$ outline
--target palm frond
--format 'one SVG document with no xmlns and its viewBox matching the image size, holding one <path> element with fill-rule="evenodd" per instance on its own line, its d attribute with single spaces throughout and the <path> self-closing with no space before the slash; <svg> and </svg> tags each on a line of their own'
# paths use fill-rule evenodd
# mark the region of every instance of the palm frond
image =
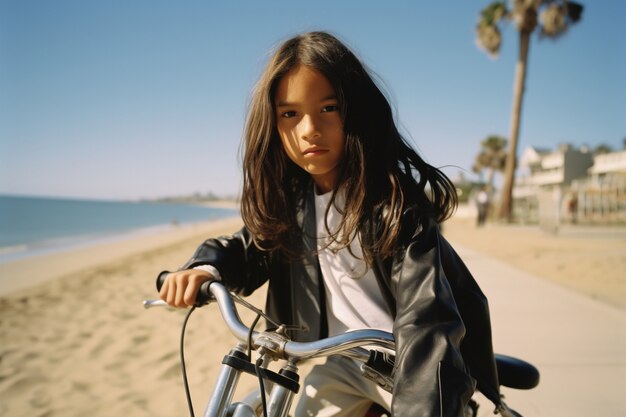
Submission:
<svg viewBox="0 0 626 417">
<path fill-rule="evenodd" d="M 503 18 L 507 18 L 508 14 L 508 10 L 504 1 L 494 1 L 481 10 L 476 28 L 476 43 L 478 47 L 488 53 L 493 58 L 497 58 L 501 44 L 502 36 L 498 24 Z"/>
<path fill-rule="evenodd" d="M 496 58 L 499 53 L 502 37 L 500 31 L 498 27 L 494 25 L 485 25 L 478 24 L 476 31 L 476 42 L 479 47 L 487 52 L 491 57 Z"/>
<path fill-rule="evenodd" d="M 501 19 L 507 15 L 508 12 L 505 1 L 494 1 L 485 7 L 480 13 L 480 20 L 479 24 L 483 23 L 492 26 L 497 24 Z"/>
<path fill-rule="evenodd" d="M 540 16 L 541 30 L 539 34 L 541 39 L 547 37 L 552 39 L 556 39 L 565 34 L 570 26 L 578 22 L 582 16 L 583 6 L 578 3 L 563 0 L 556 2 L 551 2 L 542 12 Z"/>
<path fill-rule="evenodd" d="M 566 2 L 567 10 L 568 15 L 570 20 L 572 23 L 576 23 L 582 18 L 582 14 L 584 6 L 581 4 L 574 2 L 568 2 L 570 1 Z"/>
<path fill-rule="evenodd" d="M 546 37 L 555 38 L 566 32 L 568 26 L 566 5 L 554 3 L 549 5 L 541 12 L 540 17 L 541 28 L 540 37 Z"/>
</svg>

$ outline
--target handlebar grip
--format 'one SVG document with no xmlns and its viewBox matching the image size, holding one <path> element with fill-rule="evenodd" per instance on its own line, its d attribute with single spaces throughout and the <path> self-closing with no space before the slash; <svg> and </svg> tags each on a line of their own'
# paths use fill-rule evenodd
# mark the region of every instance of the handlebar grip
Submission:
<svg viewBox="0 0 626 417">
<path fill-rule="evenodd" d="M 203 305 L 208 303 L 215 299 L 209 289 L 211 283 L 215 282 L 215 280 L 211 280 L 206 282 L 205 282 L 201 285 L 197 295 L 196 300 L 197 305 Z"/>
<path fill-rule="evenodd" d="M 208 303 L 214 299 L 209 289 L 210 284 L 216 280 L 212 280 L 205 282 L 201 285 L 196 298 L 196 305 L 203 305 Z M 162 271 L 157 275 L 156 283 L 157 291 L 160 291 L 170 271 Z"/>
<path fill-rule="evenodd" d="M 157 291 L 160 291 L 164 283 L 167 276 L 170 272 L 171 271 L 163 271 L 159 273 L 156 279 L 156 285 Z"/>
</svg>

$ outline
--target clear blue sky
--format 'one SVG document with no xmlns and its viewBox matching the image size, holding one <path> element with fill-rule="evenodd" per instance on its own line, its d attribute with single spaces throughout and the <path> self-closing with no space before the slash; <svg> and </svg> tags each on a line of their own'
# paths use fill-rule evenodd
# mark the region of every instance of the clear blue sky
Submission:
<svg viewBox="0 0 626 417">
<path fill-rule="evenodd" d="M 519 44 L 513 27 L 506 28 L 501 56 L 495 62 L 474 45 L 474 29 L 478 13 L 488 0 L 427 1 L 324 1 L 308 2 L 109 0 L 0 0 L 0 193 L 116 199 L 147 198 L 210 191 L 226 196 L 239 193 L 241 167 L 239 146 L 249 94 L 272 47 L 290 35 L 307 30 L 325 29 L 337 34 L 384 80 L 401 124 L 421 154 L 435 166 L 448 166 L 446 173 L 455 177 L 461 169 L 469 172 L 481 139 L 490 134 L 509 135 L 514 65 Z M 566 141 L 576 146 L 606 144 L 619 149 L 626 134 L 626 2 L 621 0 L 583 1 L 586 5 L 582 21 L 557 42 L 532 38 L 519 152 L 529 146 L 552 148 Z"/>
</svg>

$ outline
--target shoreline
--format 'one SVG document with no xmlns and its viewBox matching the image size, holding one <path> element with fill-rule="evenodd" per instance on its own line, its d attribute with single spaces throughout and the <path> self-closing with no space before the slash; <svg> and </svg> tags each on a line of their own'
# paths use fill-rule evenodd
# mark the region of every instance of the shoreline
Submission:
<svg viewBox="0 0 626 417">
<path fill-rule="evenodd" d="M 7 295 L 20 290 L 25 290 L 52 279 L 88 268 L 94 267 L 139 253 L 174 245 L 184 240 L 192 239 L 196 236 L 200 239 L 212 234 L 218 230 L 223 230 L 224 234 L 236 231 L 236 226 L 241 224 L 240 216 L 236 214 L 230 217 L 224 217 L 192 223 L 162 225 L 138 229 L 91 240 L 65 247 L 53 248 L 45 252 L 0 262 L 0 296 Z"/>
<path fill-rule="evenodd" d="M 204 207 L 213 208 L 217 208 L 230 209 L 239 211 L 240 207 L 240 202 L 233 200 L 215 200 L 211 201 L 198 203 L 194 203 L 194 205 L 198 205 Z"/>
<path fill-rule="evenodd" d="M 123 230 L 89 234 L 71 235 L 30 243 L 19 244 L 0 248 L 0 265 L 20 260 L 36 258 L 47 255 L 65 253 L 103 244 L 120 242 L 133 239 L 139 237 L 167 233 L 174 229 L 190 227 L 201 222 L 191 222 L 178 224 L 174 222 L 169 223 Z"/>
<path fill-rule="evenodd" d="M 0 226 L 0 264 L 30 257 L 69 251 L 103 243 L 125 240 L 139 235 L 163 233 L 170 229 L 240 215 L 235 201 L 221 200 L 207 201 L 211 204 L 194 204 L 190 202 L 128 201 L 77 199 L 29 196 L 0 196 L 0 211 L 7 215 L 10 222 Z"/>
</svg>

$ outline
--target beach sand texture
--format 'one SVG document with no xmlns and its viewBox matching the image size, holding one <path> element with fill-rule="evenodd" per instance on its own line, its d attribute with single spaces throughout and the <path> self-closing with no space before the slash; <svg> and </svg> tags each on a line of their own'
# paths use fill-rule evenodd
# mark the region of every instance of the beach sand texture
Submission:
<svg viewBox="0 0 626 417">
<path fill-rule="evenodd" d="M 141 300 L 155 297 L 154 278 L 162 269 L 175 269 L 190 257 L 198 244 L 207 237 L 231 233 L 241 227 L 241 220 L 236 218 L 171 231 L 159 236 L 143 237 L 122 243 L 105 245 L 23 261 L 18 261 L 0 265 L 1 281 L 32 282 L 33 286 L 0 288 L 0 416 L 14 417 L 93 416 L 163 416 L 188 415 L 180 373 L 178 351 L 179 335 L 184 312 L 165 308 L 144 310 Z M 624 310 L 626 306 L 626 239 L 624 233 L 579 233 L 574 230 L 555 236 L 547 235 L 536 228 L 492 225 L 477 230 L 470 219 L 454 219 L 444 225 L 444 232 L 450 241 L 486 253 Z M 234 339 L 224 327 L 216 307 L 212 305 L 199 310 L 191 317 L 186 337 L 186 350 L 189 378 L 197 415 L 201 415 L 209 393 L 216 378 L 222 357 L 234 343 Z M 263 307 L 264 295 L 261 290 L 249 299 L 255 306 Z M 252 378 L 243 378 L 240 384 L 242 393 L 257 384 Z M 250 323 L 252 315 L 241 314 Z"/>
<path fill-rule="evenodd" d="M 165 308 L 143 309 L 142 300 L 156 297 L 155 276 L 163 269 L 176 269 L 189 257 L 203 238 L 233 233 L 242 226 L 239 218 L 173 231 L 160 236 L 146 237 L 123 243 L 127 254 L 119 252 L 119 244 L 105 245 L 81 250 L 78 259 L 73 252 L 53 255 L 26 262 L 18 261 L 0 266 L 1 279 L 28 280 L 31 274 L 47 274 L 36 278 L 41 284 L 14 292 L 0 297 L 0 416 L 14 417 L 27 416 L 171 416 L 188 414 L 181 381 L 178 346 L 184 311 Z M 193 315 L 188 326 L 186 349 L 190 383 L 197 405 L 196 413 L 200 415 L 223 356 L 235 341 L 217 318 L 217 310 L 212 306 Z M 252 301 L 262 306 L 263 296 L 260 292 Z M 75 263 L 83 264 L 83 269 L 76 270 Z"/>
<path fill-rule="evenodd" d="M 443 226 L 444 235 L 454 244 L 462 245 L 496 258 L 523 270 L 626 311 L 626 227 L 612 226 L 579 226 L 563 225 L 557 233 L 546 232 L 535 226 L 488 224 L 483 228 L 476 228 L 473 219 L 460 217 L 450 221 Z"/>
</svg>

